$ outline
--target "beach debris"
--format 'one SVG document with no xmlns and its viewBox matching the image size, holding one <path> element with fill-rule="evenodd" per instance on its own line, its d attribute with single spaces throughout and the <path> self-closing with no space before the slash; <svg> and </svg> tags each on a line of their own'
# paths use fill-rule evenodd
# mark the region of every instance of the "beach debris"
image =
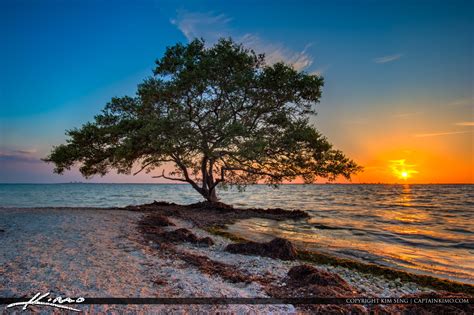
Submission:
<svg viewBox="0 0 474 315">
<path fill-rule="evenodd" d="M 252 210 L 262 215 L 272 216 L 276 218 L 276 219 L 280 218 L 281 219 L 296 219 L 309 218 L 309 214 L 306 212 L 302 210 L 287 210 L 280 208 L 273 208 L 265 209 L 252 208 L 246 210 Z"/>
<path fill-rule="evenodd" d="M 217 275 L 224 279 L 234 283 L 239 282 L 250 283 L 256 280 L 255 277 L 244 273 L 236 269 L 235 266 L 220 262 L 212 260 L 205 256 L 193 254 L 188 252 L 189 253 L 178 253 L 179 258 L 184 261 L 198 268 L 202 272 L 213 276 Z"/>
<path fill-rule="evenodd" d="M 171 222 L 168 218 L 162 215 L 155 215 L 149 217 L 149 224 L 155 226 L 175 226 L 175 224 Z"/>
<path fill-rule="evenodd" d="M 209 202 L 205 201 L 187 205 L 180 205 L 163 201 L 155 201 L 151 203 L 139 205 L 131 205 L 123 208 L 130 211 L 155 212 L 149 214 L 162 214 L 168 216 L 174 216 L 193 221 L 200 226 L 209 226 L 221 223 L 226 224 L 236 220 L 250 218 L 264 218 L 277 220 L 298 219 L 305 219 L 309 218 L 309 214 L 302 210 L 287 210 L 279 208 L 262 209 L 260 208 L 235 208 L 231 205 L 219 202 Z M 196 216 L 197 212 L 201 215 Z"/>
<path fill-rule="evenodd" d="M 312 297 L 329 298 L 340 297 L 338 298 L 356 296 L 357 290 L 336 274 L 307 265 L 299 265 L 291 268 L 280 286 L 271 286 L 267 287 L 267 293 L 272 296 L 277 298 L 282 297 L 301 297 L 305 298 Z M 323 305 L 314 304 L 312 305 L 305 305 L 299 306 L 299 309 L 310 313 L 325 314 L 364 314 L 368 312 L 365 307 L 361 305 Z"/>
<path fill-rule="evenodd" d="M 144 238 L 148 240 L 149 245 L 156 243 L 156 249 L 163 245 L 168 245 L 165 243 L 179 243 L 186 242 L 206 246 L 210 246 L 214 245 L 214 241 L 209 237 L 199 237 L 189 230 L 185 228 L 179 228 L 174 230 L 168 231 L 164 228 L 172 226 L 176 226 L 168 217 L 154 212 L 153 214 L 144 216 L 139 222 L 139 228 L 146 237 Z"/>
<path fill-rule="evenodd" d="M 164 201 L 156 201 L 156 200 L 151 203 L 138 205 L 130 205 L 123 208 L 130 211 L 152 211 L 157 210 L 157 207 L 168 207 L 177 206 L 177 204 Z"/>
<path fill-rule="evenodd" d="M 309 265 L 300 265 L 291 268 L 285 280 L 286 286 L 283 287 L 283 292 L 291 296 L 308 297 L 314 296 L 321 297 L 349 297 L 354 295 L 358 291 L 338 275 Z"/>
<path fill-rule="evenodd" d="M 162 228 L 164 227 L 171 226 L 175 226 L 175 224 L 171 222 L 168 218 L 162 215 L 155 215 L 151 216 L 147 216 L 141 220 L 140 219 L 139 226 L 142 232 L 150 236 L 151 239 L 148 241 L 157 241 L 156 238 L 155 240 L 156 236 L 162 232 Z"/>
<path fill-rule="evenodd" d="M 160 286 L 168 285 L 167 284 L 168 282 L 163 278 L 161 277 L 155 277 L 152 281 L 155 285 Z"/>
<path fill-rule="evenodd" d="M 289 241 L 285 239 L 281 238 L 276 238 L 271 241 L 267 243 L 248 242 L 244 243 L 229 244 L 225 249 L 228 252 L 247 255 L 256 255 L 274 258 L 284 260 L 295 260 L 297 256 L 297 251 L 293 244 Z"/>
<path fill-rule="evenodd" d="M 294 282 L 296 281 L 300 285 L 308 285 L 331 286 L 337 286 L 345 288 L 343 289 L 351 290 L 351 289 L 348 283 L 338 275 L 306 264 L 302 265 L 296 266 L 289 270 L 288 275 L 289 279 Z"/>
<path fill-rule="evenodd" d="M 231 205 L 220 202 L 216 202 L 202 201 L 204 202 L 200 202 L 187 205 L 185 207 L 193 209 L 217 210 L 220 211 L 232 211 L 237 210 Z"/>
<path fill-rule="evenodd" d="M 158 237 L 165 241 L 177 243 L 186 242 L 208 246 L 214 245 L 213 240 L 209 237 L 199 238 L 189 230 L 185 228 L 180 228 L 175 230 L 171 231 L 164 232 L 159 234 Z"/>
<path fill-rule="evenodd" d="M 168 206 L 177 205 L 176 203 L 163 201 L 158 201 L 154 200 L 151 204 L 151 205 L 158 206 Z"/>
</svg>

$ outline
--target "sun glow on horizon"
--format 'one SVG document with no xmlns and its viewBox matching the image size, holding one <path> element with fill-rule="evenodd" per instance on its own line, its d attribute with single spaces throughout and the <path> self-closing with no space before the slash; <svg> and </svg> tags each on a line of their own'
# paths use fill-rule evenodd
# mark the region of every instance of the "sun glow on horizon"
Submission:
<svg viewBox="0 0 474 315">
<path fill-rule="evenodd" d="M 392 171 L 393 174 L 399 179 L 407 180 L 412 177 L 412 175 L 417 173 L 419 172 L 414 169 L 415 165 L 410 165 L 405 163 L 405 159 L 400 159 L 402 160 L 392 160 L 390 161 L 391 165 L 390 167 Z"/>
</svg>

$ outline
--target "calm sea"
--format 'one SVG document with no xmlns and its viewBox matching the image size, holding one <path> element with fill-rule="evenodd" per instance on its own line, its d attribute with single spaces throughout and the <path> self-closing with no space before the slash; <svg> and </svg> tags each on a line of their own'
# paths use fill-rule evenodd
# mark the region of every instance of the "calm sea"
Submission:
<svg viewBox="0 0 474 315">
<path fill-rule="evenodd" d="M 474 185 L 283 185 L 278 189 L 258 185 L 248 187 L 244 193 L 233 190 L 219 192 L 223 201 L 240 207 L 275 207 L 307 210 L 311 216 L 309 220 L 276 222 L 271 220 L 253 219 L 238 222 L 229 227 L 232 232 L 257 240 L 268 240 L 275 236 L 280 236 L 291 240 L 303 247 L 383 265 L 470 283 L 474 283 Z M 200 201 L 199 195 L 186 185 L 120 184 L 0 184 L 0 207 L 94 206 L 98 207 L 124 206 L 161 200 L 185 204 Z"/>
</svg>

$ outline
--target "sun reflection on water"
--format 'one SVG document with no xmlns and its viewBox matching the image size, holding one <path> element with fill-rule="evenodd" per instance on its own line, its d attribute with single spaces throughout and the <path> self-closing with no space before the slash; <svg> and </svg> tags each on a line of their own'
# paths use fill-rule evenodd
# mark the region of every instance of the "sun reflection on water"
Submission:
<svg viewBox="0 0 474 315">
<path fill-rule="evenodd" d="M 387 185 L 383 189 L 379 187 L 372 189 L 368 187 L 352 188 L 352 194 L 333 193 L 327 201 L 319 199 L 309 212 L 311 216 L 307 221 L 291 221 L 279 222 L 262 219 L 252 219 L 240 221 L 229 227 L 230 232 L 258 241 L 268 241 L 277 236 L 289 239 L 302 248 L 330 253 L 359 260 L 465 282 L 474 283 L 474 255 L 472 255 L 474 230 L 473 224 L 463 218 L 473 217 L 463 206 L 456 208 L 452 203 L 445 200 L 459 198 L 460 195 L 449 196 L 450 191 L 440 191 L 440 187 L 423 187 L 404 184 L 406 185 Z"/>
</svg>

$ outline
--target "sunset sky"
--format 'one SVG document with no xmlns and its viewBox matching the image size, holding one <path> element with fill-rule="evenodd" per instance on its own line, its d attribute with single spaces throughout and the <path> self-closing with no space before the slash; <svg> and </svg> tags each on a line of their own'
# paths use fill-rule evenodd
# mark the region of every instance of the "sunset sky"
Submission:
<svg viewBox="0 0 474 315">
<path fill-rule="evenodd" d="M 318 116 L 313 119 L 316 126 L 339 149 L 365 167 L 365 171 L 353 178 L 353 183 L 474 183 L 474 73 L 473 54 L 474 30 L 474 1 L 314 1 L 258 1 L 191 1 L 178 4 L 174 1 L 100 1 L 0 0 L 0 183 L 42 183 L 85 181 L 76 170 L 61 176 L 52 173 L 52 167 L 38 160 L 47 155 L 52 146 L 65 142 L 64 131 L 90 121 L 112 96 L 132 95 L 138 83 L 151 74 L 155 59 L 161 57 L 167 46 L 202 36 L 211 45 L 220 36 L 228 36 L 259 52 L 266 53 L 270 62 L 282 60 L 292 64 L 296 69 L 324 75 L 325 81 L 321 103 L 317 105 Z M 91 182 L 159 182 L 146 173 L 134 177 L 112 174 L 95 178 Z"/>
</svg>

